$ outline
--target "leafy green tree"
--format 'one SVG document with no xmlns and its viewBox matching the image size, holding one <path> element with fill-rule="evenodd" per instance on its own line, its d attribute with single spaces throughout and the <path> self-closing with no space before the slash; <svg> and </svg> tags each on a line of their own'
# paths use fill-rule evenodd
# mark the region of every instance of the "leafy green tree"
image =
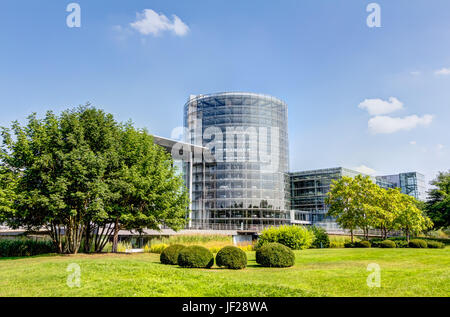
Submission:
<svg viewBox="0 0 450 317">
<path fill-rule="evenodd" d="M 124 229 L 141 231 L 146 228 L 158 230 L 162 224 L 176 230 L 181 229 L 184 225 L 189 204 L 188 193 L 184 185 L 183 180 L 176 169 L 170 155 L 161 147 L 153 143 L 153 138 L 144 130 L 137 130 L 129 123 L 124 125 L 120 143 L 119 154 L 121 167 L 111 182 L 111 187 L 115 198 L 109 210 L 109 217 L 114 221 L 113 246 L 113 251 L 117 251 L 118 233 L 120 229 Z"/>
<path fill-rule="evenodd" d="M 373 227 L 381 230 L 382 238 L 386 239 L 389 232 L 395 228 L 395 223 L 394 221 L 402 206 L 401 203 L 401 193 L 399 188 L 393 189 L 384 189 L 379 187 L 375 192 L 376 197 L 375 198 L 376 204 L 372 207 L 374 212 Z"/>
<path fill-rule="evenodd" d="M 426 203 L 426 210 L 427 214 L 431 219 L 433 221 L 436 228 L 445 228 L 450 226 L 450 172 L 440 172 L 437 176 L 430 184 L 436 187 L 432 189 L 428 192 L 428 199 Z"/>
<path fill-rule="evenodd" d="M 110 195 L 105 179 L 105 174 L 110 168 L 111 159 L 117 147 L 116 137 L 119 131 L 116 123 L 111 115 L 107 115 L 102 111 L 87 107 L 82 107 L 72 110 L 64 111 L 59 117 L 49 111 L 43 119 L 38 119 L 35 113 L 29 116 L 27 126 L 22 126 L 17 122 L 13 122 L 11 129 L 2 128 L 3 141 L 2 148 L 4 166 L 11 171 L 18 171 L 19 175 L 16 190 L 16 212 L 9 222 L 12 226 L 24 226 L 30 229 L 46 227 L 59 252 L 77 253 L 90 218 L 105 214 L 104 206 Z"/>
<path fill-rule="evenodd" d="M 161 147 L 154 145 L 152 137 L 145 131 L 136 131 L 130 123 L 123 125 L 118 124 L 111 115 L 87 106 L 65 111 L 59 117 L 49 111 L 43 119 L 38 119 L 35 113 L 30 116 L 24 127 L 13 121 L 12 128 L 2 128 L 0 191 L 1 216 L 6 215 L 9 226 L 36 229 L 46 227 L 58 251 L 62 253 L 77 253 L 84 238 L 84 251 L 101 251 L 113 233 L 117 239 L 118 229 L 141 230 L 145 228 L 157 228 L 163 224 L 175 229 L 183 227 L 188 204 L 188 196 L 181 177 L 177 175 L 170 156 Z"/>
<path fill-rule="evenodd" d="M 405 194 L 400 194 L 400 207 L 395 215 L 394 224 L 398 228 L 402 230 L 405 233 L 408 243 L 411 235 L 416 235 L 430 228 L 432 228 L 433 224 L 432 222 L 419 207 L 421 203 L 413 197 Z"/>
<path fill-rule="evenodd" d="M 354 193 L 354 197 L 352 205 L 355 210 L 356 223 L 358 228 L 362 229 L 365 237 L 367 240 L 369 236 L 369 230 L 374 226 L 377 213 L 379 210 L 378 204 L 379 202 L 377 194 L 380 188 L 371 180 L 369 176 L 358 175 L 352 179 L 351 191 Z"/>
<path fill-rule="evenodd" d="M 16 199 L 15 188 L 17 184 L 17 179 L 12 171 L 10 171 L 3 166 L 0 165 L 0 225 L 5 222 L 10 218 L 14 216 L 15 210 L 14 204 Z"/>
<path fill-rule="evenodd" d="M 328 215 L 334 217 L 335 217 L 337 223 L 344 229 L 350 230 L 352 244 L 354 240 L 354 230 L 358 228 L 357 215 L 358 211 L 358 207 L 355 203 L 356 194 L 352 177 L 344 176 L 338 180 L 333 180 L 326 198 L 325 203 L 329 206 Z"/>
</svg>

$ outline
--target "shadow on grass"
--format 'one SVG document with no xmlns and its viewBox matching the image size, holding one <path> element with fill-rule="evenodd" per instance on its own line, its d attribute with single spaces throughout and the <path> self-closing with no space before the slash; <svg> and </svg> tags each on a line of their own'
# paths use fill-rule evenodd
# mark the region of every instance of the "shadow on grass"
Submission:
<svg viewBox="0 0 450 317">
<path fill-rule="evenodd" d="M 0 257 L 0 261 L 9 260 L 15 260 L 26 259 L 37 258 L 48 257 L 52 257 L 62 255 L 60 254 L 54 253 L 51 253 L 47 254 L 43 254 L 31 256 L 26 256 L 8 257 Z"/>
</svg>

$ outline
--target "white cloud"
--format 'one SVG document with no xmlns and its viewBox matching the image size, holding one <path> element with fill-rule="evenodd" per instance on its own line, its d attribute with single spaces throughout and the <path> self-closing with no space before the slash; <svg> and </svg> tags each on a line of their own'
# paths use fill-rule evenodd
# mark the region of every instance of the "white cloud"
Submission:
<svg viewBox="0 0 450 317">
<path fill-rule="evenodd" d="M 441 144 L 437 144 L 437 148 L 438 150 L 442 150 L 445 146 Z"/>
<path fill-rule="evenodd" d="M 403 103 L 398 100 L 398 99 L 394 97 L 390 97 L 388 102 L 381 99 L 366 99 L 357 106 L 362 109 L 366 109 L 370 115 L 379 115 L 391 113 L 395 111 L 399 110 L 403 108 Z"/>
<path fill-rule="evenodd" d="M 439 75 L 450 75 L 450 68 L 443 68 L 434 72 L 436 73 L 434 74 Z"/>
<path fill-rule="evenodd" d="M 414 115 L 408 116 L 401 118 L 397 117 L 381 116 L 375 116 L 369 120 L 368 125 L 370 131 L 375 134 L 388 134 L 396 132 L 403 130 L 410 130 L 420 125 L 425 126 L 429 125 L 432 122 L 433 116 L 428 114 L 421 117 Z"/>
<path fill-rule="evenodd" d="M 411 71 L 410 74 L 414 76 L 417 76 L 421 74 L 421 72 L 419 71 Z"/>
<path fill-rule="evenodd" d="M 357 167 L 352 168 L 356 171 L 365 174 L 373 176 L 377 173 L 376 170 L 373 169 L 364 165 L 361 165 Z"/>
<path fill-rule="evenodd" d="M 147 35 L 151 34 L 155 36 L 159 35 L 162 31 L 169 31 L 179 36 L 185 36 L 189 30 L 189 27 L 177 16 L 173 14 L 173 22 L 169 19 L 163 14 L 159 14 L 153 10 L 149 9 L 144 9 L 143 13 L 137 13 L 137 20 L 129 25 L 143 35 Z"/>
<path fill-rule="evenodd" d="M 416 145 L 417 144 L 416 141 L 410 141 L 409 144 L 412 145 Z"/>
</svg>

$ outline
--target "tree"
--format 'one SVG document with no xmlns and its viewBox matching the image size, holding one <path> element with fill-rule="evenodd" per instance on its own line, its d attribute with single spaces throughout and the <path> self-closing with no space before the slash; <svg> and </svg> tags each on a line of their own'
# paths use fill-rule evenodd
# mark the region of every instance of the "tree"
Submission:
<svg viewBox="0 0 450 317">
<path fill-rule="evenodd" d="M 105 201 L 111 196 L 105 181 L 105 174 L 110 168 L 111 158 L 117 147 L 116 142 L 118 127 L 112 116 L 87 106 L 63 112 L 59 117 L 48 111 L 44 119 L 38 119 L 35 113 L 29 116 L 27 125 L 22 127 L 18 122 L 14 122 L 11 129 L 2 128 L 3 142 L 2 148 L 4 166 L 11 171 L 19 171 L 19 176 L 16 191 L 16 212 L 9 222 L 14 226 L 24 226 L 28 229 L 46 227 L 59 252 L 70 253 L 77 253 L 89 223 L 89 219 L 104 214 Z"/>
<path fill-rule="evenodd" d="M 376 216 L 380 209 L 378 205 L 379 201 L 378 200 L 377 192 L 380 190 L 379 186 L 372 182 L 369 176 L 356 175 L 353 179 L 351 188 L 354 193 L 354 198 L 353 205 L 355 209 L 355 220 L 358 228 L 362 229 L 364 234 L 365 239 L 369 239 L 369 229 L 374 226 L 375 222 Z"/>
<path fill-rule="evenodd" d="M 428 198 L 425 209 L 427 214 L 431 219 L 433 221 L 436 228 L 442 228 L 450 226 L 450 171 L 448 172 L 440 172 L 434 180 L 430 184 L 437 187 L 432 189 L 428 193 Z"/>
<path fill-rule="evenodd" d="M 109 217 L 114 221 L 113 246 L 113 252 L 117 251 L 118 233 L 120 229 L 124 229 L 141 231 L 146 228 L 159 230 L 160 225 L 165 225 L 175 230 L 181 229 L 184 225 L 189 203 L 187 190 L 184 186 L 183 179 L 178 173 L 169 154 L 161 147 L 153 143 L 153 138 L 144 130 L 135 130 L 130 123 L 123 125 L 123 131 L 121 138 L 119 154 L 121 167 L 111 182 L 111 186 L 115 198 L 109 210 Z"/>
<path fill-rule="evenodd" d="M 328 215 L 336 218 L 336 221 L 342 228 L 350 230 L 352 243 L 354 238 L 353 231 L 358 227 L 356 215 L 358 211 L 355 201 L 356 194 L 353 185 L 353 178 L 344 176 L 338 180 L 333 180 L 326 198 L 325 203 L 329 206 Z"/>
<path fill-rule="evenodd" d="M 393 230 L 395 227 L 394 221 L 396 216 L 399 212 L 401 208 L 401 193 L 399 188 L 393 189 L 385 189 L 378 187 L 375 193 L 376 197 L 376 204 L 374 207 L 374 215 L 373 224 L 374 228 L 381 229 L 382 238 L 386 239 L 389 231 Z"/>
<path fill-rule="evenodd" d="M 12 171 L 10 171 L 3 166 L 0 165 L 0 224 L 6 221 L 14 215 L 15 211 L 14 205 L 16 197 L 15 192 L 15 188 L 17 184 L 17 179 Z"/>
<path fill-rule="evenodd" d="M 177 230 L 184 224 L 188 203 L 188 196 L 181 177 L 177 175 L 171 158 L 162 148 L 154 144 L 151 136 L 145 131 L 136 131 L 131 124 L 117 124 L 112 115 L 88 106 L 65 111 L 59 117 L 49 111 L 42 120 L 33 113 L 23 127 L 17 122 L 13 122 L 12 127 L 2 129 L 3 144 L 1 148 L 0 193 L 1 215 L 5 215 L 10 226 L 31 229 L 46 227 L 59 253 L 77 253 L 84 238 L 84 251 L 89 252 L 93 245 L 96 252 L 101 251 L 114 231 L 117 240 L 118 231 L 121 227 L 132 230 L 141 230 L 145 228 L 158 228 L 162 223 Z M 4 177 L 14 177 L 16 183 Z M 12 189 L 14 194 L 5 199 Z M 10 209 L 13 198 L 14 210 Z"/>
<path fill-rule="evenodd" d="M 422 232 L 427 229 L 431 228 L 433 225 L 432 221 L 427 217 L 421 209 L 419 209 L 420 203 L 414 197 L 404 194 L 400 194 L 400 206 L 394 220 L 394 225 L 405 233 L 407 241 L 409 242 L 410 236 L 418 234 Z"/>
</svg>

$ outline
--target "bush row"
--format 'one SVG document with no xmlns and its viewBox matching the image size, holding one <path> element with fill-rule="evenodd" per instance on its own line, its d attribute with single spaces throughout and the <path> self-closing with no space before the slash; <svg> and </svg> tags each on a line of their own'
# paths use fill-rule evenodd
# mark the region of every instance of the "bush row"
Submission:
<svg viewBox="0 0 450 317">
<path fill-rule="evenodd" d="M 19 239 L 9 240 L 11 239 L 0 239 L 0 257 L 12 257 L 31 256 L 50 253 L 54 253 L 55 251 L 54 246 L 51 241 L 45 240 Z"/>
<path fill-rule="evenodd" d="M 177 244 L 169 246 L 163 250 L 160 256 L 160 261 L 162 264 L 177 265 L 189 268 L 211 268 L 214 263 L 214 254 L 206 248 L 201 246 L 185 246 Z M 267 267 L 289 267 L 294 265 L 295 261 L 295 255 L 291 249 L 279 243 L 267 243 L 256 250 L 256 262 L 262 266 Z M 215 259 L 217 266 L 232 269 L 244 269 L 247 265 L 247 257 L 244 251 L 234 246 L 226 246 L 218 252 Z"/>
<path fill-rule="evenodd" d="M 374 239 L 370 241 L 365 240 L 352 243 L 350 242 L 344 244 L 345 248 L 370 248 L 370 247 L 389 248 L 444 248 L 445 244 L 441 242 L 431 240 L 427 241 L 423 239 L 413 239 L 408 242 L 404 240 L 392 240 L 388 239 L 384 240 Z"/>
</svg>

